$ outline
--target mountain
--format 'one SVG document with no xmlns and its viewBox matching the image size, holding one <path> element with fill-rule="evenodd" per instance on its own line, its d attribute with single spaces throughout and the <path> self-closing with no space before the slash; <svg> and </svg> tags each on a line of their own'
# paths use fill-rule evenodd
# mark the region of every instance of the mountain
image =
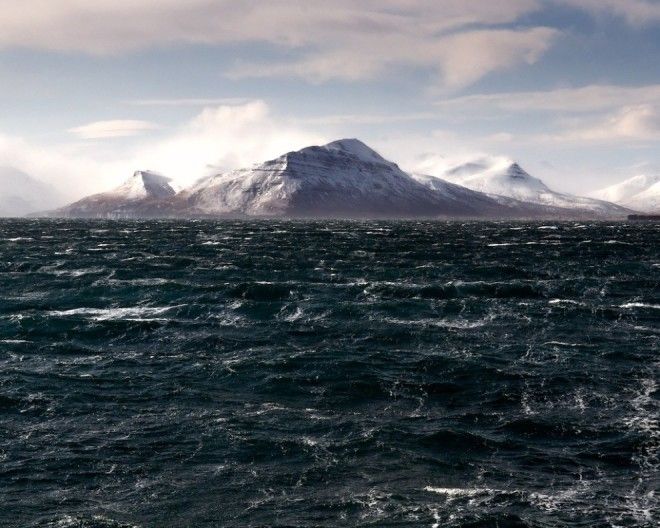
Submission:
<svg viewBox="0 0 660 528">
<path fill-rule="evenodd" d="M 49 216 L 89 218 L 140 217 L 160 216 L 167 207 L 167 200 L 175 196 L 176 192 L 170 184 L 170 179 L 156 173 L 147 171 L 137 171 L 120 186 L 110 191 L 89 196 L 53 212 Z"/>
<path fill-rule="evenodd" d="M 660 182 L 653 185 L 644 191 L 639 193 L 628 200 L 623 204 L 626 206 L 636 210 L 651 213 L 660 213 Z"/>
<path fill-rule="evenodd" d="M 596 200 L 555 193 L 514 163 L 504 164 L 483 160 L 451 168 L 443 177 L 407 173 L 357 139 L 343 139 L 320 146 L 311 146 L 247 168 L 205 177 L 177 194 L 166 177 L 149 172 L 137 172 L 123 184 L 112 191 L 91 196 L 54 212 L 50 216 L 122 218 L 174 217 L 179 218 L 202 217 L 381 218 L 568 218 L 606 216 L 625 216 L 629 211 L 619 206 Z"/>
<path fill-rule="evenodd" d="M 201 215 L 232 216 L 241 215 L 256 216 L 315 217 L 435 217 L 444 216 L 477 217 L 502 215 L 506 208 L 487 196 L 448 183 L 443 192 L 431 190 L 357 139 L 344 139 L 321 146 L 314 146 L 287 153 L 275 159 L 249 168 L 211 176 L 201 180 L 177 197 L 178 209 Z"/>
<path fill-rule="evenodd" d="M 624 216 L 631 212 L 626 208 L 606 201 L 556 192 L 547 187 L 543 181 L 530 175 L 517 163 L 505 158 L 484 158 L 450 168 L 439 176 L 444 179 L 476 191 L 487 194 L 502 204 L 511 204 L 510 199 L 529 204 L 535 204 L 547 207 L 557 211 L 562 210 L 568 215 L 577 213 L 581 214 L 612 217 L 619 216 Z"/>
<path fill-rule="evenodd" d="M 0 167 L 0 217 L 15 217 L 22 216 L 36 211 L 43 210 L 59 205 L 63 200 L 60 194 L 52 187 L 13 167 Z"/>
<path fill-rule="evenodd" d="M 596 192 L 592 195 L 595 197 L 609 200 L 629 208 L 645 212 L 660 212 L 660 175 L 651 176 L 649 175 L 639 175 Z"/>
</svg>

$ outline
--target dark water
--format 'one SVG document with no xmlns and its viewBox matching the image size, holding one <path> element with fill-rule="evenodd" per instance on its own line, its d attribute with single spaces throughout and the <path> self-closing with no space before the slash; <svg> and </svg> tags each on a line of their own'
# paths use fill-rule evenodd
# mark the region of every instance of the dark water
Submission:
<svg viewBox="0 0 660 528">
<path fill-rule="evenodd" d="M 659 442 L 660 232 L 657 225 L 394 223 L 224 223 L 3 221 L 0 230 L 0 527 L 204 527 L 219 526 L 656 527 L 659 520 Z"/>
</svg>

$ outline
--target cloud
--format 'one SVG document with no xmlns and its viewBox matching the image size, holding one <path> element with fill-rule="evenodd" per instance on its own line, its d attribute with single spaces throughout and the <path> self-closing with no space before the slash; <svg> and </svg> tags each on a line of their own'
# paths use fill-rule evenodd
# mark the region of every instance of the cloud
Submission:
<svg viewBox="0 0 660 528">
<path fill-rule="evenodd" d="M 554 115 L 554 119 L 548 122 L 544 128 L 531 131 L 503 131 L 481 136 L 475 135 L 474 141 L 499 148 L 506 145 L 510 147 L 535 146 L 547 150 L 558 146 L 580 148 L 588 143 L 594 146 L 610 143 L 619 146 L 646 146 L 660 140 L 660 104 L 633 104 L 596 112 L 567 112 Z"/>
<path fill-rule="evenodd" d="M 59 191 L 65 201 L 71 201 L 85 195 L 107 188 L 113 184 L 117 175 L 126 173 L 129 168 L 121 162 L 113 161 L 101 161 L 92 156 L 85 155 L 76 144 L 46 146 L 35 144 L 19 137 L 15 137 L 0 133 L 0 166 L 6 166 L 19 169 L 37 179 L 50 184 Z M 63 203 L 53 203 L 52 207 L 59 206 Z"/>
<path fill-rule="evenodd" d="M 660 138 L 660 85 L 630 87 L 607 85 L 591 85 L 577 88 L 565 88 L 547 91 L 488 94 L 479 94 L 462 97 L 449 98 L 436 104 L 439 113 L 446 115 L 476 115 L 479 121 L 518 123 L 528 127 L 526 131 L 495 133 L 487 139 L 494 143 L 541 144 L 562 142 L 568 145 L 589 142 L 610 142 L 643 143 Z M 544 130 L 539 130 L 539 120 L 535 113 L 543 113 L 549 117 L 544 122 Z M 538 124 L 530 130 L 529 123 Z"/>
<path fill-rule="evenodd" d="M 250 165 L 308 145 L 321 143 L 328 139 L 305 129 L 301 124 L 273 117 L 267 104 L 261 99 L 238 105 L 224 105 L 206 108 L 191 120 L 183 125 L 170 136 L 160 140 L 139 145 L 132 155 L 133 163 L 136 168 L 153 169 L 172 177 L 181 185 L 187 185 L 206 174 Z"/>
<path fill-rule="evenodd" d="M 116 138 L 136 136 L 148 131 L 153 130 L 159 127 L 153 123 L 137 120 L 110 120 L 108 121 L 101 121 L 95 122 L 69 129 L 69 132 L 81 139 L 97 139 Z"/>
<path fill-rule="evenodd" d="M 636 87 L 631 87 L 608 85 L 590 85 L 585 87 L 571 88 L 564 88 L 544 91 L 512 92 L 492 94 L 481 94 L 447 99 L 436 104 L 441 109 L 453 109 L 478 108 L 483 111 L 526 112 L 536 111 L 549 112 L 591 112 L 623 107 L 633 101 L 639 104 L 660 104 L 660 85 L 652 85 Z"/>
<path fill-rule="evenodd" d="M 439 115 L 437 111 L 435 112 L 415 112 L 396 114 L 362 114 L 358 113 L 352 114 L 335 114 L 301 118 L 295 118 L 294 122 L 298 123 L 320 125 L 376 125 L 400 123 L 420 121 L 435 120 L 439 119 Z"/>
<path fill-rule="evenodd" d="M 634 26 L 639 26 L 648 25 L 660 22 L 660 3 L 656 0 L 555 0 L 556 2 L 570 6 L 590 13 L 599 16 L 608 15 L 612 15 L 624 18 L 630 24 Z"/>
<path fill-rule="evenodd" d="M 239 64 L 230 73 L 235 77 L 253 76 L 294 75 L 315 82 L 337 79 L 348 81 L 370 79 L 404 65 L 437 71 L 448 87 L 464 86 L 496 70 L 535 62 L 552 43 L 558 31 L 542 27 L 509 27 L 523 16 L 542 9 L 541 0 L 505 0 L 494 2 L 479 0 L 360 0 L 268 0 L 134 0 L 130 2 L 111 0 L 22 0 L 19 7 L 0 10 L 0 48 L 23 47 L 42 50 L 104 55 L 130 52 L 149 48 L 191 44 L 212 45 L 232 45 L 244 43 L 263 43 L 270 46 L 276 57 L 267 64 Z"/>
<path fill-rule="evenodd" d="M 445 41 L 440 43 L 441 49 L 439 54 L 440 68 L 445 85 L 454 88 L 468 85 L 488 74 L 498 70 L 511 68 L 519 64 L 534 64 L 548 49 L 560 32 L 550 28 L 540 27 L 522 31 L 497 30 L 469 32 L 448 37 Z"/>
<path fill-rule="evenodd" d="M 350 81 L 366 80 L 389 72 L 394 68 L 408 65 L 436 71 L 444 87 L 454 89 L 466 86 L 497 70 L 507 69 L 522 64 L 533 64 L 548 50 L 559 31 L 550 28 L 538 27 L 524 30 L 490 30 L 468 31 L 436 38 L 420 39 L 409 35 L 391 34 L 374 39 L 362 36 L 354 36 L 331 50 L 309 55 L 297 61 L 266 64 L 245 64 L 237 66 L 229 75 L 233 78 L 285 76 L 294 76 L 320 83 L 335 79 Z"/>
<path fill-rule="evenodd" d="M 151 106 L 174 107 L 189 107 L 199 106 L 203 107 L 219 105 L 234 105 L 243 104 L 249 102 L 250 98 L 242 98 L 237 97 L 233 98 L 181 98 L 159 99 L 147 99 L 128 101 L 128 104 L 134 106 Z"/>
<path fill-rule="evenodd" d="M 69 202 L 92 193 L 108 190 L 118 185 L 136 170 L 155 170 L 173 178 L 179 186 L 184 186 L 209 173 L 247 166 L 311 144 L 322 144 L 330 139 L 307 131 L 304 126 L 273 116 L 267 104 L 259 99 L 238 105 L 223 105 L 205 108 L 194 117 L 172 130 L 167 136 L 151 139 L 145 138 L 124 149 L 120 158 L 113 149 L 108 152 L 104 141 L 45 146 L 29 142 L 23 139 L 0 134 L 0 166 L 15 167 L 61 190 Z"/>
<path fill-rule="evenodd" d="M 369 34 L 377 37 L 393 33 L 427 35 L 476 24 L 500 24 L 513 22 L 523 15 L 541 8 L 538 0 L 504 0 L 496 3 L 479 0 L 362 0 L 358 3 L 351 0 L 271 0 L 267 3 L 260 0 L 142 0 L 123 1 L 109 0 L 22 0 L 19 6 L 3 9 L 0 13 L 0 45 L 28 47 L 58 51 L 76 51 L 86 53 L 114 53 L 177 43 L 208 44 L 243 42 L 264 42 L 293 47 L 329 44 L 347 36 L 359 34 Z"/>
<path fill-rule="evenodd" d="M 628 106 L 589 125 L 581 127 L 573 127 L 566 132 L 553 139 L 564 141 L 597 142 L 606 142 L 627 140 L 644 141 L 655 141 L 660 139 L 660 107 L 646 104 Z"/>
</svg>

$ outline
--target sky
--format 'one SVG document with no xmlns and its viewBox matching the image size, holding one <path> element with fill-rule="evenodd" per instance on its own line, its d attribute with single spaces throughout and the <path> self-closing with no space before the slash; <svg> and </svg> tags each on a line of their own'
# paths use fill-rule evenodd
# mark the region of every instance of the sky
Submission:
<svg viewBox="0 0 660 528">
<path fill-rule="evenodd" d="M 557 190 L 584 194 L 634 175 L 660 171 L 660 0 L 261 0 L 0 0 L 0 166 L 11 166 L 52 184 L 71 198 L 115 187 L 136 170 L 155 170 L 173 178 L 182 187 L 209 173 L 246 166 L 301 147 L 356 136 L 407 170 L 425 170 L 482 156 L 508 156 Z"/>
</svg>

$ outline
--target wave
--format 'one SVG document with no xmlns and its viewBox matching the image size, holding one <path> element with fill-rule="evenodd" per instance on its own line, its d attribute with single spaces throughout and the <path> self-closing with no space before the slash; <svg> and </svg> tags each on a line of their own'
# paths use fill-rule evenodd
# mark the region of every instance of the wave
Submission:
<svg viewBox="0 0 660 528">
<path fill-rule="evenodd" d="M 628 303 L 621 305 L 621 308 L 627 309 L 631 309 L 638 308 L 647 309 L 660 310 L 660 305 L 646 303 L 636 302 L 630 302 L 632 303 Z"/>
<path fill-rule="evenodd" d="M 368 293 L 375 294 L 385 298 L 398 298 L 402 299 L 409 298 L 436 299 L 440 300 L 461 298 L 478 297 L 506 299 L 537 299 L 545 297 L 544 285 L 537 281 L 488 282 L 482 281 L 470 282 L 456 281 L 450 283 L 427 285 L 421 284 L 399 283 L 387 282 L 373 283 L 364 290 Z"/>
<path fill-rule="evenodd" d="M 383 322 L 397 325 L 417 327 L 437 327 L 451 329 L 467 330 L 481 328 L 494 321 L 495 315 L 490 315 L 473 321 L 462 319 L 432 319 L 428 318 L 420 319 L 402 319 L 387 317 L 382 319 Z"/>
<path fill-rule="evenodd" d="M 469 497 L 467 498 L 483 495 L 506 494 L 516 494 L 519 492 L 509 492 L 487 488 L 449 488 L 426 486 L 423 491 L 444 495 L 448 497 L 461 497 L 459 498 Z"/>
<path fill-rule="evenodd" d="M 65 515 L 57 519 L 38 526 L 45 528 L 140 528 L 139 525 L 120 522 L 100 515 L 81 516 Z"/>
<path fill-rule="evenodd" d="M 162 315 L 172 310 L 186 306 L 184 305 L 177 305 L 173 306 L 164 306 L 160 307 L 140 306 L 117 308 L 107 308 L 103 309 L 97 308 L 78 308 L 66 310 L 47 311 L 47 315 L 51 317 L 71 317 L 82 316 L 83 318 L 98 321 L 123 320 L 136 321 L 165 321 L 169 318 L 160 318 L 155 316 Z"/>
</svg>

